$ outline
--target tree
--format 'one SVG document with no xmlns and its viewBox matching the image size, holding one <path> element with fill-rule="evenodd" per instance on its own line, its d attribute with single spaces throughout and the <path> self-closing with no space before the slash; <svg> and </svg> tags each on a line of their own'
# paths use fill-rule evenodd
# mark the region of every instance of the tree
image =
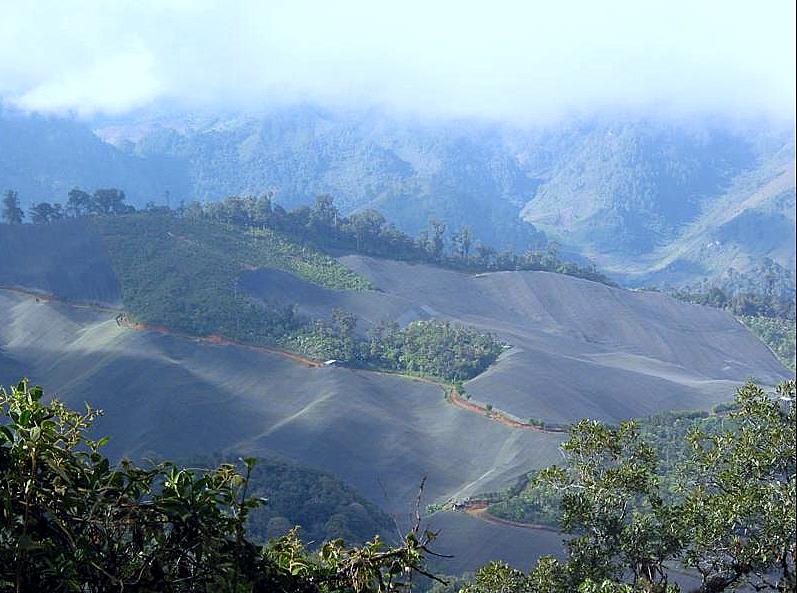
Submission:
<svg viewBox="0 0 797 593">
<path fill-rule="evenodd" d="M 133 208 L 125 204 L 126 197 L 124 192 L 115 188 L 99 189 L 95 190 L 88 207 L 90 213 L 99 215 L 122 214 L 130 212 Z"/>
<path fill-rule="evenodd" d="M 546 469 L 536 478 L 556 488 L 561 495 L 562 529 L 568 536 L 566 562 L 544 557 L 527 576 L 496 562 L 481 569 L 464 593 L 577 591 L 581 593 L 668 593 L 676 591 L 670 580 L 670 570 L 680 563 L 698 572 L 702 581 L 694 593 L 720 593 L 749 585 L 759 591 L 795 592 L 795 562 L 797 558 L 795 453 L 796 449 L 795 384 L 793 380 L 780 384 L 773 395 L 750 382 L 736 392 L 736 411 L 729 415 L 728 424 L 711 435 L 697 429 L 689 435 L 686 460 L 676 472 L 676 489 L 664 492 L 656 454 L 640 433 L 637 423 L 626 422 L 615 428 L 588 419 L 576 424 L 564 446 L 565 464 Z"/>
<path fill-rule="evenodd" d="M 493 266 L 493 261 L 496 255 L 496 250 L 493 248 L 480 242 L 477 242 L 475 247 L 477 255 L 477 259 L 480 266 L 488 269 Z"/>
<path fill-rule="evenodd" d="M 455 252 L 459 257 L 466 261 L 469 259 L 470 250 L 473 243 L 473 230 L 467 225 L 460 227 L 459 231 L 452 236 L 452 242 L 454 246 Z"/>
<path fill-rule="evenodd" d="M 273 193 L 267 193 L 257 198 L 254 204 L 250 217 L 253 224 L 261 229 L 265 229 L 271 224 L 273 211 L 272 206 Z"/>
<path fill-rule="evenodd" d="M 545 254 L 543 258 L 543 264 L 547 270 L 555 270 L 555 268 L 560 261 L 559 257 L 560 253 L 560 246 L 558 242 L 552 241 L 547 246 Z"/>
<path fill-rule="evenodd" d="M 334 308 L 332 312 L 335 333 L 340 342 L 340 357 L 346 360 L 351 360 L 355 358 L 355 331 L 357 323 L 357 317 L 352 313 L 342 309 Z"/>
<path fill-rule="evenodd" d="M 700 572 L 705 592 L 723 591 L 747 583 L 765 590 L 796 591 L 795 564 L 797 560 L 795 472 L 797 443 L 795 432 L 795 381 L 788 381 L 779 386 L 774 394 L 769 394 L 757 385 L 749 383 L 739 390 L 736 399 L 738 410 L 732 413 L 734 428 L 714 435 L 697 429 L 689 437 L 691 454 L 683 473 L 684 500 L 681 508 L 682 520 L 690 536 L 685 545 L 685 564 Z"/>
<path fill-rule="evenodd" d="M 430 239 L 430 243 L 431 255 L 435 261 L 439 261 L 442 257 L 445 246 L 445 240 L 444 238 L 447 227 L 445 223 L 435 220 L 430 220 L 429 224 L 431 228 Z"/>
<path fill-rule="evenodd" d="M 367 209 L 349 216 L 347 223 L 347 230 L 354 235 L 356 248 L 358 252 L 375 246 L 384 226 L 386 221 L 383 215 L 377 211 L 372 209 Z"/>
<path fill-rule="evenodd" d="M 3 199 L 3 210 L 2 215 L 6 223 L 11 224 L 21 224 L 25 213 L 21 210 L 17 192 L 12 190 L 7 190 Z"/>
<path fill-rule="evenodd" d="M 318 231 L 328 232 L 337 228 L 340 214 L 334 203 L 334 198 L 328 194 L 324 194 L 316 197 L 315 203 L 311 215 L 311 222 Z"/>
<path fill-rule="evenodd" d="M 68 198 L 65 209 L 67 215 L 76 218 L 89 213 L 92 200 L 90 194 L 77 188 L 74 188 L 68 192 Z"/>
<path fill-rule="evenodd" d="M 167 462 L 144 468 L 126 460 L 115 465 L 101 453 L 106 438 L 95 441 L 86 437 L 100 413 L 89 407 L 83 412 L 72 411 L 58 401 L 46 398 L 42 389 L 23 381 L 8 391 L 0 387 L 0 590 L 14 592 L 120 591 L 188 593 L 211 591 L 222 593 L 263 593 L 274 591 L 289 593 L 383 593 L 402 590 L 415 572 L 429 576 L 422 565 L 435 534 L 421 531 L 419 521 L 398 546 L 390 547 L 377 537 L 361 547 L 348 547 L 340 540 L 327 541 L 317 554 L 308 552 L 294 531 L 264 546 L 250 540 L 245 530 L 250 512 L 264 501 L 248 497 L 249 477 L 256 460 L 242 459 L 243 472 L 228 463 L 209 470 L 188 470 Z"/>
<path fill-rule="evenodd" d="M 31 221 L 35 224 L 42 224 L 61 219 L 63 215 L 61 204 L 57 203 L 53 205 L 48 202 L 42 202 L 33 205 L 29 211 Z"/>
</svg>

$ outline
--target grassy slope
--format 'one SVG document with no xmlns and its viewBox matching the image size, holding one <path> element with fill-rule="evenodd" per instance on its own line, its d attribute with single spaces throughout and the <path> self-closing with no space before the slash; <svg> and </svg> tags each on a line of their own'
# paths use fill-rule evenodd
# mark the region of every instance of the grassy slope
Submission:
<svg viewBox="0 0 797 593">
<path fill-rule="evenodd" d="M 271 231 L 242 232 L 219 224 L 177 218 L 165 215 L 138 214 L 122 217 L 97 218 L 95 222 L 102 235 L 120 283 L 125 306 L 132 318 L 137 321 L 168 326 L 174 329 L 198 335 L 219 334 L 256 343 L 272 343 L 293 330 L 298 322 L 289 309 L 257 305 L 237 290 L 238 277 L 243 270 L 266 267 L 287 271 L 326 288 L 341 290 L 359 290 L 369 288 L 369 283 L 331 258 L 313 249 L 293 243 Z"/>
<path fill-rule="evenodd" d="M 60 298 L 78 301 L 99 301 L 105 303 L 117 304 L 120 299 L 119 289 L 111 263 L 103 248 L 101 237 L 91 228 L 89 220 L 79 219 L 68 219 L 45 225 L 22 224 L 18 225 L 0 224 L 0 285 L 25 287 L 55 294 Z"/>
</svg>

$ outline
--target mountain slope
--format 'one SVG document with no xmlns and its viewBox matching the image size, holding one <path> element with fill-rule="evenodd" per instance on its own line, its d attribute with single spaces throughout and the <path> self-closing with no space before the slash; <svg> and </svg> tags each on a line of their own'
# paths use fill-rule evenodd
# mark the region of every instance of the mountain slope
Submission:
<svg viewBox="0 0 797 593">
<path fill-rule="evenodd" d="M 597 262 L 603 268 L 634 283 L 681 283 L 719 275 L 731 267 L 741 271 L 753 269 L 767 256 L 788 270 L 794 270 L 795 183 L 794 146 L 791 132 L 775 132 L 717 127 L 659 126 L 644 122 L 636 124 L 609 124 L 590 128 L 586 134 L 575 134 L 562 157 L 543 173 L 547 177 L 523 211 L 524 219 Z"/>
<path fill-rule="evenodd" d="M 92 191 L 97 188 L 116 187 L 125 190 L 132 203 L 142 205 L 149 201 L 162 201 L 167 191 L 175 195 L 187 195 L 188 188 L 181 164 L 168 157 L 146 159 L 129 154 L 101 140 L 84 124 L 73 120 L 53 117 L 25 116 L 0 111 L 0 191 L 11 189 L 18 191 L 24 208 L 38 201 L 66 202 L 68 191 L 77 186 Z"/>
<path fill-rule="evenodd" d="M 795 161 L 788 154 L 734 181 L 732 188 L 713 203 L 680 233 L 679 238 L 658 249 L 635 266 L 626 267 L 639 281 L 654 284 L 670 283 L 675 285 L 687 282 L 695 277 L 689 267 L 697 267 L 708 277 L 720 276 L 729 269 L 750 273 L 761 266 L 764 259 L 769 259 L 793 272 L 795 256 L 795 186 L 794 181 Z"/>
<path fill-rule="evenodd" d="M 427 502 L 501 488 L 528 467 L 540 467 L 556 457 L 560 436 L 514 430 L 446 404 L 438 387 L 401 378 L 339 368 L 309 369 L 282 357 L 234 346 L 212 346 L 166 335 L 134 331 L 117 326 L 111 314 L 78 310 L 56 303 L 48 304 L 0 290 L 0 370 L 14 374 L 0 376 L 2 383 L 18 380 L 20 369 L 76 408 L 88 401 L 106 412 L 97 431 L 114 436 L 107 448 L 112 456 L 190 458 L 211 453 L 282 457 L 329 472 L 353 485 L 359 492 L 397 517 L 400 525 L 406 525 L 420 480 L 427 475 Z M 550 547 L 538 548 L 530 536 L 523 547 L 508 550 L 495 541 L 483 552 L 524 565 L 538 555 L 552 551 Z M 457 540 L 443 535 L 437 549 L 449 552 L 473 547 L 474 540 Z M 476 567 L 456 560 L 449 570 L 454 573 Z M 477 524 L 468 533 L 479 533 L 482 526 Z"/>
<path fill-rule="evenodd" d="M 446 221 L 452 229 L 468 223 L 484 241 L 504 246 L 523 247 L 541 239 L 531 226 L 518 219 L 520 205 L 533 191 L 535 183 L 527 177 L 519 163 L 505 151 L 500 130 L 466 123 L 460 126 L 426 126 L 388 118 L 376 113 L 338 114 L 310 107 L 279 111 L 262 118 L 246 117 L 209 121 L 181 131 L 157 125 L 134 144 L 136 154 L 151 157 L 167 156 L 180 159 L 188 165 L 195 200 L 213 200 L 231 194 L 261 193 L 268 189 L 276 189 L 278 201 L 288 207 L 310 202 L 317 194 L 332 193 L 345 213 L 375 207 L 412 234 L 425 228 L 430 217 Z"/>
<path fill-rule="evenodd" d="M 225 193 L 255 192 L 275 187 L 279 199 L 291 205 L 308 201 L 315 193 L 333 193 L 346 211 L 375 207 L 412 233 L 422 229 L 430 217 L 444 220 L 452 229 L 467 223 L 487 243 L 518 248 L 545 242 L 539 230 L 630 282 L 686 282 L 723 273 L 730 266 L 742 271 L 752 269 L 768 256 L 789 271 L 794 269 L 794 186 L 794 145 L 792 131 L 732 124 L 615 119 L 562 124 L 554 128 L 521 129 L 475 122 L 411 122 L 373 112 L 341 114 L 307 108 L 285 110 L 257 118 L 223 119 L 179 130 L 160 128 L 136 142 L 138 155 L 178 157 L 189 163 L 195 195 L 206 200 Z M 780 188 L 763 213 L 754 203 L 756 195 L 773 184 Z M 735 221 L 716 217 L 716 212 L 739 211 Z"/>
<path fill-rule="evenodd" d="M 396 319 L 403 323 L 429 317 L 448 318 L 498 334 L 511 347 L 490 370 L 464 385 L 477 401 L 491 404 L 522 419 L 533 417 L 551 423 L 574 421 L 584 416 L 616 420 L 674 408 L 708 408 L 726 398 L 736 384 L 752 374 L 771 384 L 785 376 L 785 370 L 763 344 L 751 339 L 749 332 L 726 312 L 682 303 L 659 293 L 632 292 L 546 272 L 498 272 L 473 276 L 427 266 L 349 255 L 341 260 L 350 268 L 371 281 L 380 291 L 336 292 L 314 287 L 276 271 L 264 270 L 245 273 L 241 281 L 242 288 L 267 301 L 297 302 L 301 312 L 314 316 L 329 316 L 336 306 L 356 313 L 366 328 L 382 319 Z"/>
<path fill-rule="evenodd" d="M 378 372 L 326 366 L 309 367 L 276 352 L 131 327 L 119 321 L 118 310 L 82 304 L 113 295 L 105 263 L 89 271 L 65 257 L 56 276 L 28 274 L 23 261 L 47 261 L 60 251 L 82 253 L 79 262 L 107 262 L 106 245 L 79 223 L 51 226 L 74 231 L 76 237 L 56 233 L 46 241 L 46 227 L 0 225 L 0 243 L 6 250 L 0 264 L 2 282 L 52 292 L 68 300 L 40 298 L 19 291 L 0 289 L 0 383 L 16 381 L 23 372 L 75 407 L 87 401 L 107 412 L 98 430 L 115 436 L 108 446 L 112 456 L 188 458 L 211 454 L 277 456 L 336 475 L 404 522 L 423 476 L 427 476 L 427 502 L 441 502 L 507 487 L 519 475 L 556 461 L 563 434 L 512 427 L 449 403 L 439 385 Z M 371 282 L 375 290 L 343 291 L 324 288 L 284 269 L 264 268 L 244 271 L 237 285 L 237 292 L 272 302 L 292 303 L 309 316 L 328 317 L 333 307 L 343 307 L 360 316 L 362 330 L 382 319 L 442 318 L 496 332 L 512 346 L 490 370 L 464 385 L 471 398 L 520 417 L 565 423 L 585 416 L 617 420 L 675 407 L 706 408 L 728 399 L 734 386 L 751 374 L 773 383 L 787 374 L 768 350 L 730 316 L 717 310 L 682 303 L 661 294 L 633 292 L 562 275 L 539 272 L 502 272 L 472 275 L 434 267 L 359 256 L 342 256 L 338 262 Z M 430 517 L 431 525 L 451 530 L 440 539 L 439 550 L 460 556 L 446 571 L 455 574 L 491 558 L 502 558 L 524 567 L 538 555 L 559 550 L 556 535 L 519 534 L 511 528 L 481 525 L 474 519 L 443 514 Z M 5 240 L 28 233 L 32 240 Z M 152 282 L 172 282 L 169 273 Z M 111 280 L 120 273 L 117 257 Z"/>
</svg>

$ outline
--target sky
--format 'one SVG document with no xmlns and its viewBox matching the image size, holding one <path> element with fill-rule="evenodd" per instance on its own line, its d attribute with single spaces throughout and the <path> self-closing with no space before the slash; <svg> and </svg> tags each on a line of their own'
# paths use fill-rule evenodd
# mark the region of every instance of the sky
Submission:
<svg viewBox="0 0 797 593">
<path fill-rule="evenodd" d="M 391 0 L 225 0 L 0 0 L 0 95 L 4 104 L 25 110 L 83 116 L 116 115 L 166 104 L 183 109 L 260 109 L 295 103 L 354 108 L 378 106 L 421 115 L 532 121 L 612 110 L 794 119 L 795 83 L 795 8 L 793 0 L 666 0 L 539 1 L 535 0 Z"/>
</svg>

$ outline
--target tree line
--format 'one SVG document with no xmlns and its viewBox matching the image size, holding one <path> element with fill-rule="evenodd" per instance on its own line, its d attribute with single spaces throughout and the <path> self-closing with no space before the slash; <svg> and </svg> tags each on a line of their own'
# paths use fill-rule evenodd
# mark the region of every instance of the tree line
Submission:
<svg viewBox="0 0 797 593">
<path fill-rule="evenodd" d="M 452 232 L 444 222 L 432 219 L 426 228 L 415 238 L 403 232 L 376 210 L 368 209 L 344 217 L 329 194 L 318 196 L 312 206 L 303 205 L 288 211 L 274 200 L 273 193 L 259 196 L 230 196 L 218 202 L 181 204 L 174 209 L 149 202 L 143 211 L 201 219 L 246 229 L 275 230 L 286 234 L 293 239 L 325 249 L 338 249 L 408 261 L 430 263 L 475 272 L 509 270 L 549 271 L 588 279 L 611 285 L 615 285 L 593 265 L 581 266 L 561 258 L 559 245 L 554 242 L 528 249 L 522 253 L 505 250 L 499 251 L 476 238 L 471 227 L 464 225 Z M 31 222 L 39 224 L 70 218 L 127 214 L 136 211 L 132 205 L 127 204 L 124 192 L 118 189 L 99 189 L 90 194 L 76 187 L 70 191 L 65 204 L 45 202 L 36 203 L 28 211 Z M 7 223 L 16 224 L 23 222 L 25 214 L 20 207 L 17 193 L 9 189 L 3 201 L 3 218 Z"/>
<path fill-rule="evenodd" d="M 786 319 L 793 322 L 797 317 L 797 310 L 795 306 L 794 293 L 788 298 L 774 292 L 739 292 L 733 293 L 715 286 L 704 292 L 694 292 L 684 289 L 671 291 L 671 295 L 680 300 L 687 302 L 714 307 L 728 311 L 736 316 L 751 316 Z"/>
<path fill-rule="evenodd" d="M 118 215 L 131 213 L 135 211 L 134 207 L 126 203 L 126 197 L 123 191 L 115 188 L 97 189 L 91 194 L 75 187 L 68 194 L 66 204 L 57 202 L 53 203 L 45 201 L 33 204 L 28 211 L 29 220 L 35 224 L 44 224 L 67 218 L 75 218 L 91 215 Z M 7 190 L 3 197 L 2 218 L 7 224 L 20 224 L 24 221 L 26 214 L 21 208 L 18 193 L 13 190 Z"/>
<path fill-rule="evenodd" d="M 298 240 L 309 242 L 321 247 L 410 261 L 430 263 L 470 271 L 527 270 L 550 271 L 584 278 L 608 284 L 614 284 L 592 265 L 584 267 L 561 259 L 558 245 L 554 242 L 518 253 L 510 251 L 499 251 L 476 238 L 471 227 L 464 225 L 451 233 L 446 223 L 431 219 L 427 227 L 415 238 L 403 232 L 376 210 L 368 209 L 344 216 L 335 205 L 333 196 L 319 195 L 312 206 L 300 206 L 289 211 L 273 201 L 273 195 L 268 194 L 257 197 L 230 196 L 221 201 L 204 204 L 193 203 L 180 211 L 184 215 L 209 219 L 218 222 L 245 228 L 269 228 L 283 232 Z"/>
</svg>

